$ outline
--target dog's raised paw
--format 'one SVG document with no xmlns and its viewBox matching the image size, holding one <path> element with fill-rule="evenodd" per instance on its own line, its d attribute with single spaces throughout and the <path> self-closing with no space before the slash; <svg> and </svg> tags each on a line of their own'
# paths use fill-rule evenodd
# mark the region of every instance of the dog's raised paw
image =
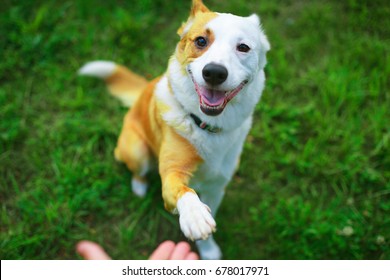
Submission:
<svg viewBox="0 0 390 280">
<path fill-rule="evenodd" d="M 216 224 L 211 214 L 210 208 L 206 204 L 202 203 L 196 194 L 188 192 L 179 199 L 177 203 L 177 207 L 180 217 L 179 216 L 180 225 L 181 229 L 185 236 L 191 240 L 207 239 L 216 229 Z"/>
</svg>

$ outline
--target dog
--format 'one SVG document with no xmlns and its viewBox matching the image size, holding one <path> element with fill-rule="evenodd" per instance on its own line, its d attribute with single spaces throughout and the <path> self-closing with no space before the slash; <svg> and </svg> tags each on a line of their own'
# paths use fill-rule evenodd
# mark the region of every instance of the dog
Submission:
<svg viewBox="0 0 390 280">
<path fill-rule="evenodd" d="M 245 17 L 210 11 L 201 0 L 193 0 L 189 18 L 177 31 L 180 38 L 173 55 L 169 60 L 167 71 L 161 76 L 150 82 L 124 67 L 108 61 L 95 61 L 87 63 L 79 71 L 80 75 L 94 76 L 105 80 L 110 92 L 131 108 L 125 116 L 123 126 L 114 153 L 116 160 L 125 163 L 132 174 L 132 190 L 139 196 L 144 196 L 147 190 L 146 174 L 152 169 L 154 159 L 158 159 L 158 169 L 162 183 L 162 193 L 165 209 L 179 215 L 180 228 L 188 239 L 195 240 L 202 259 L 220 259 L 222 255 L 219 247 L 211 235 L 216 229 L 215 215 L 225 193 L 225 189 L 237 168 L 245 139 L 251 127 L 254 108 L 259 101 L 265 84 L 264 68 L 266 64 L 266 54 L 270 49 L 270 44 L 260 25 L 260 18 L 255 14 Z"/>
</svg>

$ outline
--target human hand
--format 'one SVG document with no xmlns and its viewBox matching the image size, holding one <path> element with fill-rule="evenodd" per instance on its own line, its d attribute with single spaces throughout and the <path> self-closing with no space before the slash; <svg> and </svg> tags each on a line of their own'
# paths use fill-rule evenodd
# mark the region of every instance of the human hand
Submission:
<svg viewBox="0 0 390 280">
<path fill-rule="evenodd" d="M 191 249 L 190 245 L 186 242 L 180 242 L 176 244 L 172 241 L 165 241 L 159 245 L 151 255 L 148 260 L 197 260 L 200 258 L 199 257 L 196 253 L 191 251 Z"/>
<path fill-rule="evenodd" d="M 194 252 L 191 251 L 190 245 L 186 242 L 180 242 L 176 244 L 172 241 L 165 241 L 159 245 L 151 255 L 148 260 L 198 260 L 199 256 Z M 96 243 L 89 241 L 80 241 L 76 246 L 76 250 L 78 254 L 87 260 L 111 260 L 110 256 L 106 253 L 102 247 Z"/>
</svg>

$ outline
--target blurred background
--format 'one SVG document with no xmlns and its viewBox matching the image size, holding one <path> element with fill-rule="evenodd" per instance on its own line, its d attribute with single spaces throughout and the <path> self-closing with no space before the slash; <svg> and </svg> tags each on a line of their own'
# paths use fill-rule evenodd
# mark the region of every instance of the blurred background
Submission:
<svg viewBox="0 0 390 280">
<path fill-rule="evenodd" d="M 216 219 L 219 228 L 214 237 L 222 247 L 225 259 L 390 259 L 390 156 L 389 149 L 390 127 L 390 6 L 387 0 L 348 0 L 344 1 L 276 0 L 204 0 L 211 10 L 245 16 L 255 13 L 259 14 L 272 47 L 266 68 L 267 83 L 262 99 L 255 112 L 253 128 L 245 144 L 241 165 L 230 185 Z M 3 0 L 0 9 L 0 205 L 0 259 L 77 259 L 75 244 L 82 239 L 97 241 L 116 259 L 146 259 L 151 251 L 164 239 L 185 240 L 179 229 L 178 218 L 164 211 L 158 175 L 149 175 L 152 186 L 145 199 L 135 198 L 130 189 L 131 175 L 124 166 L 115 162 L 113 152 L 126 109 L 108 95 L 102 82 L 92 79 L 77 77 L 77 70 L 86 62 L 99 59 L 116 61 L 151 79 L 163 73 L 178 40 L 176 31 L 189 14 L 190 1 L 145 0 L 141 1 L 15 1 Z"/>
</svg>

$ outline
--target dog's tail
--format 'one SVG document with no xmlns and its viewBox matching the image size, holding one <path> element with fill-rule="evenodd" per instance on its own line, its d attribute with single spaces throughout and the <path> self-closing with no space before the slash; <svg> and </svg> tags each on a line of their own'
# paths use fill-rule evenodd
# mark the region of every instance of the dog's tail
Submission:
<svg viewBox="0 0 390 280">
<path fill-rule="evenodd" d="M 125 67 L 114 63 L 109 61 L 93 61 L 86 64 L 81 68 L 79 69 L 78 74 L 81 75 L 91 76 L 99 78 L 105 80 L 110 93 L 115 97 L 119 99 L 125 106 L 130 107 L 136 100 L 140 95 L 146 86 L 148 82 L 145 78 L 134 73 Z"/>
</svg>

